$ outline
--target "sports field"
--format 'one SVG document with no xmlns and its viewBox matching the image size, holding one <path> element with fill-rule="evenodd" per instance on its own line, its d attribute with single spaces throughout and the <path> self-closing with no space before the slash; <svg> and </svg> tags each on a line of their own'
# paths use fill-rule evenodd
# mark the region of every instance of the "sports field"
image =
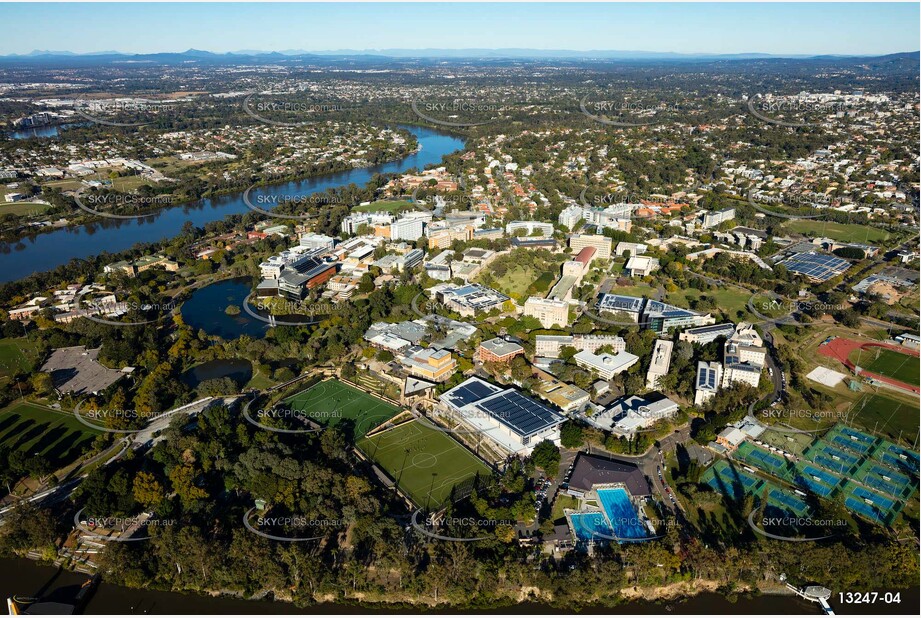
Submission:
<svg viewBox="0 0 921 618">
<path fill-rule="evenodd" d="M 399 488 L 405 493 L 421 508 L 432 508 L 444 504 L 451 494 L 452 488 L 474 478 L 478 472 L 483 479 L 491 473 L 486 465 L 447 434 L 414 420 L 368 438 L 364 438 L 357 443 L 358 447 L 386 471 L 396 481 Z"/>
<path fill-rule="evenodd" d="M 0 377 L 8 376 L 18 371 L 27 371 L 30 369 L 35 357 L 36 353 L 34 344 L 24 337 L 16 339 L 0 339 Z"/>
<path fill-rule="evenodd" d="M 881 434 L 893 439 L 901 438 L 909 443 L 913 443 L 919 431 L 918 416 L 918 407 L 883 395 L 867 393 L 851 407 L 849 414 L 850 422 Z"/>
<path fill-rule="evenodd" d="M 919 376 L 921 372 L 921 361 L 918 357 L 900 353 L 895 351 L 879 347 L 872 347 L 853 351 L 849 356 L 850 360 L 867 371 L 889 377 L 905 383 L 917 386 L 921 383 Z"/>
<path fill-rule="evenodd" d="M 887 231 L 866 225 L 846 224 L 828 221 L 800 219 L 787 222 L 782 225 L 783 229 L 798 232 L 811 237 L 816 236 L 828 237 L 841 242 L 866 243 L 872 244 L 882 242 L 888 239 L 890 235 Z"/>
<path fill-rule="evenodd" d="M 319 383 L 286 399 L 285 405 L 322 425 L 334 426 L 344 422 L 351 425 L 353 437 L 356 441 L 369 431 L 399 413 L 399 408 L 374 396 L 334 379 L 330 379 Z"/>
<path fill-rule="evenodd" d="M 0 411 L 0 445 L 30 455 L 41 455 L 47 458 L 52 467 L 56 469 L 73 461 L 89 447 L 96 435 L 100 433 L 80 423 L 72 413 L 54 410 L 34 404 L 18 402 Z"/>
</svg>

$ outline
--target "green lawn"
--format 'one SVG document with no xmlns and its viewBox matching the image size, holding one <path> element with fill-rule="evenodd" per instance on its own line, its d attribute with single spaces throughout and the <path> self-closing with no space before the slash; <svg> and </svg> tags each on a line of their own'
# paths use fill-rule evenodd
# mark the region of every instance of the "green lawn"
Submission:
<svg viewBox="0 0 921 618">
<path fill-rule="evenodd" d="M 356 441 L 369 431 L 399 413 L 399 408 L 376 397 L 334 379 L 330 379 L 315 385 L 286 399 L 284 403 L 292 409 L 302 413 L 315 422 L 329 426 L 334 426 L 344 422 L 351 424 L 353 437 Z"/>
<path fill-rule="evenodd" d="M 865 370 L 895 379 L 911 385 L 920 385 L 919 372 L 921 372 L 921 359 L 910 355 L 904 354 L 883 348 L 870 348 L 852 352 L 849 359 Z"/>
<path fill-rule="evenodd" d="M 610 293 L 616 295 L 638 297 L 653 297 L 657 289 L 656 287 L 643 283 L 638 283 L 640 284 L 628 286 L 615 286 L 611 288 Z"/>
<path fill-rule="evenodd" d="M 728 286 L 723 288 L 702 291 L 691 288 L 680 290 L 667 294 L 667 302 L 680 307 L 690 308 L 692 302 L 704 295 L 713 299 L 715 306 L 710 309 L 703 309 L 704 312 L 713 312 L 721 310 L 727 313 L 730 317 L 735 318 L 738 311 L 742 311 L 747 314 L 747 302 L 751 295 L 748 291 Z"/>
<path fill-rule="evenodd" d="M 444 504 L 450 497 L 452 489 L 457 485 L 470 481 L 479 473 L 482 479 L 490 474 L 489 467 L 446 434 L 414 420 L 357 442 L 357 446 L 387 472 L 397 483 L 399 488 L 405 493 L 421 508 L 433 507 Z"/>
<path fill-rule="evenodd" d="M 373 202 L 367 205 L 354 207 L 353 211 L 364 212 L 396 212 L 413 209 L 414 207 L 413 203 L 403 200 L 383 200 Z"/>
<path fill-rule="evenodd" d="M 32 202 L 22 201 L 20 202 L 8 203 L 4 202 L 0 203 L 0 216 L 5 215 L 14 215 L 19 216 L 29 214 L 40 214 L 50 207 L 48 204 Z"/>
<path fill-rule="evenodd" d="M 0 411 L 0 445 L 29 455 L 40 454 L 47 458 L 55 469 L 59 468 L 71 462 L 88 449 L 96 435 L 100 433 L 79 422 L 72 413 L 54 410 L 28 402 L 18 402 Z"/>
<path fill-rule="evenodd" d="M 801 220 L 788 221 L 782 226 L 785 230 L 797 232 L 812 237 L 828 237 L 841 242 L 870 243 L 879 243 L 889 239 L 891 234 L 883 230 L 866 225 L 848 224 L 843 224 L 835 222 L 815 220 Z"/>
<path fill-rule="evenodd" d="M 913 444 L 919 432 L 918 413 L 917 404 L 911 404 L 878 394 L 867 393 L 854 404 L 849 413 L 849 423 L 885 436 L 893 441 L 897 441 L 901 434 L 901 443 Z"/>
<path fill-rule="evenodd" d="M 19 370 L 27 371 L 31 369 L 36 356 L 36 351 L 33 343 L 26 338 L 6 339 L 0 339 L 0 377 L 6 377 Z"/>
</svg>

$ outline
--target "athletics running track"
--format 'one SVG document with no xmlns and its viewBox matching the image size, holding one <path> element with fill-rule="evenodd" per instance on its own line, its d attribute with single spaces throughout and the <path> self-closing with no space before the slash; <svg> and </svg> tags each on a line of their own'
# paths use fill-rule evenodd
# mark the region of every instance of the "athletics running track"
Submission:
<svg viewBox="0 0 921 618">
<path fill-rule="evenodd" d="M 849 356 L 854 350 L 878 347 L 885 348 L 896 352 L 915 357 L 919 357 L 919 351 L 900 346 L 877 342 L 862 342 L 839 337 L 827 343 L 820 344 L 818 351 L 824 356 L 837 360 L 853 371 L 855 370 L 854 363 L 849 360 Z M 892 378 L 861 369 L 860 375 L 870 377 L 874 379 L 917 394 L 921 393 L 921 388 Z"/>
</svg>

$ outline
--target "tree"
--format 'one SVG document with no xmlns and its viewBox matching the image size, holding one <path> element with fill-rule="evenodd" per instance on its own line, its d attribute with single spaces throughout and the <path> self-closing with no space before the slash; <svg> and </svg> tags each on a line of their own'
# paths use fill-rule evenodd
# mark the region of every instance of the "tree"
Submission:
<svg viewBox="0 0 921 618">
<path fill-rule="evenodd" d="M 559 449 L 549 440 L 542 440 L 534 449 L 531 456 L 531 460 L 535 466 L 543 470 L 547 475 L 551 476 L 556 474 L 561 460 Z"/>
<path fill-rule="evenodd" d="M 165 493 L 163 485 L 159 483 L 154 475 L 148 472 L 141 471 L 135 477 L 133 484 L 133 493 L 136 500 L 146 507 L 155 508 L 165 499 Z"/>
<path fill-rule="evenodd" d="M 561 443 L 564 448 L 578 448 L 582 446 L 584 442 L 583 429 L 577 422 L 568 419 L 561 427 Z"/>
<path fill-rule="evenodd" d="M 31 384 L 33 389 L 37 394 L 46 395 L 52 392 L 53 388 L 53 382 L 50 374 L 44 372 L 40 372 L 33 375 L 31 379 Z"/>
</svg>

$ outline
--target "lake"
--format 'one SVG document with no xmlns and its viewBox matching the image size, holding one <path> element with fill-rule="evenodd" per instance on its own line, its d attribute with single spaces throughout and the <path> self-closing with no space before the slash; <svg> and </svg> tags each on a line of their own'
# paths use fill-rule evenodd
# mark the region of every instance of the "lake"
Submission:
<svg viewBox="0 0 921 618">
<path fill-rule="evenodd" d="M 244 359 L 215 359 L 195 366 L 183 373 L 181 377 L 182 382 L 193 388 L 197 388 L 202 382 L 230 377 L 241 389 L 252 378 L 253 370 L 251 362 Z"/>
<path fill-rule="evenodd" d="M 253 338 L 262 338 L 270 327 L 267 323 L 253 318 L 242 311 L 236 315 L 229 315 L 225 309 L 231 304 L 241 309 L 252 288 L 251 282 L 246 278 L 226 280 L 198 289 L 182 304 L 180 311 L 184 322 L 195 330 L 204 330 L 208 335 L 219 336 L 226 340 L 233 340 L 245 334 Z"/>
<path fill-rule="evenodd" d="M 22 239 L 16 243 L 0 245 L 0 283 L 21 279 L 35 272 L 51 270 L 76 258 L 86 258 L 106 251 L 114 253 L 125 250 L 140 242 L 155 242 L 177 236 L 187 221 L 198 227 L 230 215 L 251 212 L 243 201 L 241 192 L 163 209 L 141 219 L 121 220 L 108 219 L 84 225 L 68 227 Z M 256 205 L 260 196 L 305 196 L 354 183 L 362 187 L 376 174 L 401 173 L 412 168 L 422 169 L 428 165 L 440 163 L 444 156 L 463 148 L 464 144 L 462 138 L 425 128 L 405 126 L 417 137 L 422 149 L 400 160 L 365 168 L 360 168 L 261 188 L 252 192 L 250 199 Z M 274 203 L 265 199 L 264 203 Z"/>
</svg>

